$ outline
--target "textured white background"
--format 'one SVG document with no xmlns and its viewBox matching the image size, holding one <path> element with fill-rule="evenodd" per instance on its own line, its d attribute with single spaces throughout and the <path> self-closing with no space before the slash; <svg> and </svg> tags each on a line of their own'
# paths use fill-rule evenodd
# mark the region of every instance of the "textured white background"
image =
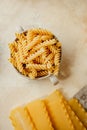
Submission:
<svg viewBox="0 0 87 130">
<path fill-rule="evenodd" d="M 57 88 L 61 88 L 65 94 L 66 96 L 71 97 L 82 87 L 87 83 L 87 0 L 32 0 L 0 0 L 0 130 L 13 130 L 13 129 L 10 122 L 8 118 L 10 110 L 14 107 L 18 105 L 20 105 L 36 98 L 46 95 L 51 92 Z M 26 29 L 32 25 L 35 26 L 46 28 L 53 32 L 58 38 L 62 43 L 62 53 L 63 53 L 62 57 L 61 72 L 62 72 L 64 76 L 60 77 L 60 81 L 58 85 L 54 86 L 52 85 L 48 79 L 43 80 L 39 81 L 31 81 L 22 76 L 16 72 L 12 65 L 8 62 L 9 54 L 8 43 L 14 40 L 14 34 L 16 31 L 16 27 L 20 25 L 22 26 Z"/>
</svg>

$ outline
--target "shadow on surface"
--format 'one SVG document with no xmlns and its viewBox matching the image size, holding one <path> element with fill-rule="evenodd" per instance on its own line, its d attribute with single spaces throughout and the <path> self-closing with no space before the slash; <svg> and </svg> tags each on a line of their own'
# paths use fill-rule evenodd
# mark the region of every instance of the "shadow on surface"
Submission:
<svg viewBox="0 0 87 130">
<path fill-rule="evenodd" d="M 58 78 L 61 80 L 66 79 L 72 75 L 72 73 L 71 69 L 74 63 L 75 57 L 75 53 L 71 54 L 67 53 L 64 53 L 62 56 L 62 58 L 60 66 L 60 70 Z"/>
</svg>

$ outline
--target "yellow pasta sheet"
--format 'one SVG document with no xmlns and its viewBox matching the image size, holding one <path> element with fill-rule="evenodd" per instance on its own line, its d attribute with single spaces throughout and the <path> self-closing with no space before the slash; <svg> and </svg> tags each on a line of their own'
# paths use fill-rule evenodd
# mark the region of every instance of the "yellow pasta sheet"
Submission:
<svg viewBox="0 0 87 130">
<path fill-rule="evenodd" d="M 33 121 L 35 125 L 37 130 L 54 130 L 54 128 L 53 128 L 51 123 L 50 118 L 48 115 L 48 113 L 45 106 L 44 102 L 40 100 L 35 100 L 37 101 L 34 101 L 30 103 L 26 106 L 26 108 L 30 114 Z"/>
<path fill-rule="evenodd" d="M 69 100 L 69 105 L 70 105 L 72 109 L 78 117 L 82 122 L 87 129 L 87 113 L 82 106 L 78 101 L 78 100 L 74 98 Z"/>
<path fill-rule="evenodd" d="M 12 123 L 15 129 L 16 130 L 36 130 L 29 115 L 24 107 L 19 107 L 15 109 L 11 112 L 10 117 L 11 121 L 12 119 Z"/>
<path fill-rule="evenodd" d="M 56 90 L 55 92 L 54 92 L 45 99 L 44 101 L 46 105 L 48 112 L 50 116 L 55 130 L 75 130 L 74 127 L 74 126 L 69 115 L 69 114 L 63 101 L 63 97 L 60 93 L 60 92 Z"/>
</svg>

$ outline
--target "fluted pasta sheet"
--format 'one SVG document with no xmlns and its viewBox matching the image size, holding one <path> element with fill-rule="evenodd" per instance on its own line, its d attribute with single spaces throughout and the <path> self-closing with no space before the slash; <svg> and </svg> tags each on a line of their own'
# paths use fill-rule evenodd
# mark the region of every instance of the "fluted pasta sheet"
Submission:
<svg viewBox="0 0 87 130">
<path fill-rule="evenodd" d="M 62 95 L 58 92 L 60 91 L 55 90 L 57 91 L 54 92 L 45 99 L 44 101 L 46 105 L 48 112 L 50 116 L 55 130 L 75 130 L 74 127 L 74 126 L 71 120 L 71 117 L 70 117 L 65 105 L 63 101 Z"/>
<path fill-rule="evenodd" d="M 52 126 L 52 122 L 51 124 L 50 117 L 49 118 L 48 113 L 45 106 L 44 102 L 41 100 L 37 100 L 32 102 L 28 104 L 27 104 L 26 108 L 30 114 L 33 121 L 37 130 L 54 130 L 54 128 Z"/>
<path fill-rule="evenodd" d="M 80 120 L 75 114 L 73 110 L 72 112 L 72 110 L 69 105 L 68 105 L 66 101 L 64 101 L 64 103 L 69 114 L 74 125 L 75 130 L 86 130 L 85 126 L 83 124 Z"/>
<path fill-rule="evenodd" d="M 82 122 L 87 129 L 87 113 L 83 107 L 82 106 L 77 99 L 73 98 L 69 100 L 69 105 L 70 105 L 72 109 L 78 117 Z"/>
<path fill-rule="evenodd" d="M 32 121 L 28 113 L 24 107 L 19 107 L 15 109 L 11 112 L 10 117 L 10 118 L 15 129 L 16 130 L 36 130 L 33 123 L 32 122 Z"/>
</svg>

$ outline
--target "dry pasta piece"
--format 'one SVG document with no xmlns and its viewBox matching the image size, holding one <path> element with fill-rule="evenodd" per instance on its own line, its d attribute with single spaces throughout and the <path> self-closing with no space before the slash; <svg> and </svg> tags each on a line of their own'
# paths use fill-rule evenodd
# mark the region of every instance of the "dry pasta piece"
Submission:
<svg viewBox="0 0 87 130">
<path fill-rule="evenodd" d="M 24 62 L 25 57 L 22 44 L 18 44 L 18 48 L 19 52 L 20 62 Z"/>
<path fill-rule="evenodd" d="M 31 117 L 34 123 L 37 130 L 54 130 L 54 128 L 52 126 L 52 122 L 51 124 L 50 117 L 49 118 L 48 113 L 46 109 L 46 107 L 43 101 L 41 100 L 38 100 L 34 101 L 26 105 L 26 108 L 30 114 Z"/>
<path fill-rule="evenodd" d="M 10 51 L 11 53 L 11 58 L 10 56 L 9 60 L 14 66 L 15 68 L 17 65 L 15 60 L 15 56 L 16 50 L 14 44 L 9 44 Z"/>
<path fill-rule="evenodd" d="M 74 125 L 75 129 L 76 130 L 86 130 L 86 129 L 83 124 L 80 120 L 75 114 L 73 110 L 71 108 L 66 100 L 64 100 L 64 103 L 69 114 Z"/>
<path fill-rule="evenodd" d="M 48 75 L 48 71 L 38 71 L 37 73 L 37 77 L 40 77 Z"/>
<path fill-rule="evenodd" d="M 77 99 L 73 98 L 69 100 L 69 105 L 70 105 L 72 109 L 78 117 L 82 122 L 87 129 L 87 113 L 83 107 L 82 106 Z"/>
<path fill-rule="evenodd" d="M 32 30 L 28 30 L 27 33 L 27 40 L 29 44 L 37 35 L 32 32 Z"/>
<path fill-rule="evenodd" d="M 48 69 L 52 68 L 52 65 L 50 61 L 48 61 L 47 66 Z"/>
<path fill-rule="evenodd" d="M 49 40 L 53 38 L 53 35 L 42 35 L 41 38 L 42 42 L 43 41 Z"/>
<path fill-rule="evenodd" d="M 47 68 L 45 64 L 26 64 L 26 68 L 35 68 L 37 70 L 46 70 Z"/>
<path fill-rule="evenodd" d="M 22 46 L 24 57 L 27 57 L 28 56 L 28 52 L 26 48 L 27 44 L 27 41 L 25 39 L 22 43 Z"/>
<path fill-rule="evenodd" d="M 48 67 L 48 72 L 49 74 L 53 74 L 55 70 L 54 61 L 55 60 L 52 60 L 50 61 L 46 64 L 50 67 Z M 58 70 L 56 70 L 56 72 L 57 74 L 55 75 L 58 75 L 58 71 L 57 73 Z"/>
<path fill-rule="evenodd" d="M 29 75 L 31 72 L 32 71 L 28 68 L 24 68 L 26 69 L 23 68 L 23 71 L 22 74 L 29 77 Z"/>
<path fill-rule="evenodd" d="M 55 130 L 75 130 L 73 124 L 71 120 L 71 117 L 70 117 L 65 105 L 63 101 L 63 97 L 60 93 L 60 92 L 56 90 L 57 91 L 55 91 L 44 99 L 45 104 L 51 119 L 53 126 Z"/>
<path fill-rule="evenodd" d="M 26 39 L 25 33 L 15 33 L 16 38 L 20 39 L 18 40 L 22 39 Z"/>
<path fill-rule="evenodd" d="M 19 107 L 11 111 L 10 116 L 10 118 L 15 129 L 16 130 L 36 130 L 36 129 L 29 114 L 25 108 L 23 107 Z"/>
<path fill-rule="evenodd" d="M 22 37 L 20 33 L 15 33 L 16 38 L 18 39 L 22 39 Z"/>
<path fill-rule="evenodd" d="M 44 63 L 43 59 L 39 56 L 40 57 L 35 58 L 34 63 L 39 64 L 43 64 Z"/>
<path fill-rule="evenodd" d="M 14 44 L 9 43 L 11 44 L 9 44 L 10 51 L 12 56 L 14 56 L 14 55 L 16 51 Z"/>
<path fill-rule="evenodd" d="M 50 59 L 52 60 L 49 60 L 52 65 L 54 66 L 54 59 Z"/>
<path fill-rule="evenodd" d="M 13 43 L 13 44 L 15 48 L 15 52 L 19 51 L 18 50 L 18 44 L 15 40 Z M 11 44 L 12 44 L 12 43 L 11 42 Z"/>
<path fill-rule="evenodd" d="M 28 74 L 31 79 L 35 79 L 35 76 L 31 73 Z"/>
<path fill-rule="evenodd" d="M 34 34 L 45 35 L 53 35 L 51 32 L 46 30 L 47 29 L 43 29 L 37 28 L 39 29 L 31 29 L 30 31 L 34 33 Z"/>
<path fill-rule="evenodd" d="M 54 62 L 55 66 L 59 64 L 59 59 L 60 57 L 58 53 L 56 53 L 54 57 Z"/>
<path fill-rule="evenodd" d="M 49 51 L 45 46 L 44 49 L 45 50 L 42 56 L 41 57 L 42 60 L 44 64 L 47 57 L 49 55 Z"/>
<path fill-rule="evenodd" d="M 36 45 L 41 42 L 40 36 L 38 36 L 34 38 L 31 43 L 29 43 L 26 47 L 27 50 L 30 50 L 31 49 Z"/>
<path fill-rule="evenodd" d="M 43 42 L 38 45 L 34 47 L 34 50 L 37 50 L 41 48 L 42 47 L 48 46 L 52 45 L 56 43 L 56 40 L 55 39 L 51 39 L 51 40 L 48 41 L 48 40 L 44 42 Z"/>
<path fill-rule="evenodd" d="M 54 71 L 55 72 L 53 72 L 55 76 L 58 76 L 58 72 L 59 68 L 58 66 L 55 66 Z"/>
<path fill-rule="evenodd" d="M 61 47 L 61 43 L 59 42 L 57 42 L 57 47 Z"/>
<path fill-rule="evenodd" d="M 36 53 L 36 51 L 32 49 L 29 51 L 27 51 L 27 58 L 31 55 Z M 37 58 L 36 56 L 35 60 Z"/>
<path fill-rule="evenodd" d="M 33 60 L 37 57 L 41 55 L 44 51 L 44 48 L 42 48 L 39 50 L 34 54 L 30 55 L 30 58 L 29 56 L 27 60 L 28 62 L 32 60 Z"/>
<path fill-rule="evenodd" d="M 16 59 L 17 67 L 16 65 L 18 71 L 19 70 L 22 74 L 23 72 L 23 66 L 21 62 L 20 63 L 20 58 L 18 53 L 15 54 Z"/>
<path fill-rule="evenodd" d="M 46 58 L 45 63 L 49 61 L 50 60 L 52 60 L 54 56 L 53 53 L 50 53 Z"/>
<path fill-rule="evenodd" d="M 54 69 L 55 70 L 53 66 L 48 70 L 48 73 L 49 75 L 54 73 Z"/>
<path fill-rule="evenodd" d="M 23 33 L 15 33 L 15 35 L 18 41 L 21 43 L 25 40 L 26 40 L 26 38 Z"/>
<path fill-rule="evenodd" d="M 29 30 L 27 34 L 28 43 L 32 42 L 35 37 L 39 36 L 41 38 L 38 40 L 42 41 L 49 40 L 53 38 L 53 35 L 39 35 L 35 34 L 32 30 Z"/>
<path fill-rule="evenodd" d="M 58 48 L 58 54 L 60 55 L 61 52 L 61 48 Z"/>
<path fill-rule="evenodd" d="M 10 62 L 15 66 L 13 67 L 17 67 L 17 63 L 16 63 L 14 58 L 10 58 L 9 61 Z"/>
<path fill-rule="evenodd" d="M 33 72 L 29 73 L 29 77 L 32 79 L 35 79 L 37 76 L 37 72 L 35 68 L 34 69 L 33 67 L 31 71 Z"/>
<path fill-rule="evenodd" d="M 57 46 L 53 46 L 55 45 L 51 46 L 48 47 L 50 51 L 54 54 L 58 53 L 58 51 Z"/>
</svg>

